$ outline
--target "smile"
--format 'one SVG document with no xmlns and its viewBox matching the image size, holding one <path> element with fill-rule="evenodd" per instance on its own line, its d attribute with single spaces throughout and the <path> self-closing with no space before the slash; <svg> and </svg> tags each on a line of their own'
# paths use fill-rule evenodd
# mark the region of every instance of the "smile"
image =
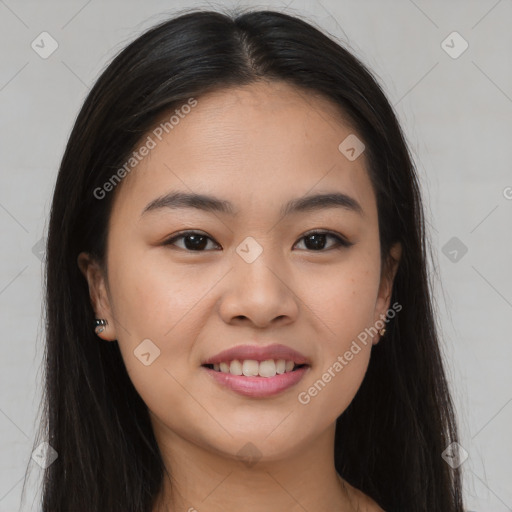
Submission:
<svg viewBox="0 0 512 512">
<path fill-rule="evenodd" d="M 247 377 L 256 376 L 269 378 L 289 372 L 306 365 L 297 365 L 291 360 L 278 359 L 278 360 L 269 359 L 260 362 L 255 360 L 248 359 L 241 361 L 236 359 L 229 362 L 224 362 L 206 365 L 203 365 L 215 371 L 228 374 Z"/>
<path fill-rule="evenodd" d="M 279 395 L 299 383 L 310 368 L 307 364 L 296 365 L 293 361 L 277 360 L 267 360 L 259 363 L 253 360 L 246 360 L 242 361 L 234 360 L 229 363 L 207 364 L 201 366 L 221 389 L 228 389 L 240 395 L 252 398 L 265 398 Z M 284 373 L 278 373 L 277 369 L 282 370 L 284 363 Z M 220 364 L 225 371 L 221 371 Z M 216 370 L 214 366 L 220 366 Z M 232 373 L 231 368 L 236 372 Z"/>
</svg>

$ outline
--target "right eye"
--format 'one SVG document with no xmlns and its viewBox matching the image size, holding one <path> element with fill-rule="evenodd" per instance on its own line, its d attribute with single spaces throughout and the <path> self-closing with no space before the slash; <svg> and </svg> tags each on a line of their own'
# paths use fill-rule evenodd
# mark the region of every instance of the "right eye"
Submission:
<svg viewBox="0 0 512 512">
<path fill-rule="evenodd" d="M 204 252 L 205 247 L 208 245 L 208 241 L 213 241 L 213 239 L 205 234 L 200 232 L 192 231 L 185 231 L 174 235 L 165 241 L 162 245 L 177 245 L 175 242 L 182 239 L 184 240 L 183 246 L 177 246 L 181 249 L 188 251 L 200 252 Z M 215 242 L 213 243 L 218 247 L 221 247 Z"/>
</svg>

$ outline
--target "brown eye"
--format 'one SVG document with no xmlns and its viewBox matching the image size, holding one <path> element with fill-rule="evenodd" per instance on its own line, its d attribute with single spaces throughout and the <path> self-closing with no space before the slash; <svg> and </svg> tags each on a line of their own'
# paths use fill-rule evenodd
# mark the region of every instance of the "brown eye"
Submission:
<svg viewBox="0 0 512 512">
<path fill-rule="evenodd" d="M 349 242 L 342 237 L 340 235 L 325 231 L 315 231 L 303 236 L 300 240 L 305 240 L 306 251 L 307 250 L 318 252 L 324 252 L 330 249 L 342 247 L 348 247 L 354 244 Z M 334 240 L 334 244 L 332 244 L 326 248 L 327 242 L 329 238 Z"/>
<path fill-rule="evenodd" d="M 185 250 L 190 251 L 203 252 L 208 245 L 208 241 L 213 241 L 210 237 L 202 233 L 191 231 L 187 231 L 174 236 L 166 241 L 163 245 L 176 245 L 175 241 L 183 239 L 183 245 L 178 247 Z M 214 244 L 218 247 L 218 244 Z"/>
<path fill-rule="evenodd" d="M 310 251 L 319 252 L 325 252 L 332 249 L 343 247 L 348 247 L 354 245 L 341 236 L 337 234 L 326 231 L 311 232 L 305 235 L 299 240 L 305 240 L 305 249 Z M 185 231 L 176 235 L 164 242 L 164 245 L 173 245 L 186 251 L 195 252 L 204 252 L 211 249 L 207 249 L 209 242 L 213 242 L 215 249 L 220 247 L 212 238 L 201 232 L 189 231 Z M 175 242 L 182 240 L 181 246 Z M 333 241 L 329 245 L 329 238 Z"/>
</svg>

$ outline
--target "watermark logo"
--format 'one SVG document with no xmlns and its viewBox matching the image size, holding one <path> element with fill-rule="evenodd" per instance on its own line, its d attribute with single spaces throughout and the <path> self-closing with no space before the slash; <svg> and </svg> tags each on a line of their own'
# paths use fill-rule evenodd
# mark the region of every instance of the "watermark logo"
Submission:
<svg viewBox="0 0 512 512">
<path fill-rule="evenodd" d="M 443 459 L 448 464 L 454 469 L 455 469 L 462 465 L 466 461 L 468 457 L 468 453 L 460 444 L 456 442 L 452 442 L 442 453 L 441 455 Z"/>
<path fill-rule="evenodd" d="M 32 41 L 31 46 L 34 51 L 43 59 L 49 58 L 57 49 L 59 45 L 57 41 L 47 32 L 43 31 Z"/>
<path fill-rule="evenodd" d="M 239 256 L 247 263 L 251 263 L 255 261 L 263 251 L 262 247 L 252 236 L 247 237 L 237 246 L 236 251 Z"/>
<path fill-rule="evenodd" d="M 237 453 L 238 458 L 248 467 L 252 467 L 262 458 L 262 454 L 260 450 L 251 442 L 247 442 Z"/>
<path fill-rule="evenodd" d="M 357 340 L 353 340 L 349 349 L 342 355 L 338 355 L 336 360 L 322 375 L 314 384 L 305 391 L 300 392 L 297 397 L 300 404 L 305 405 L 309 404 L 311 400 L 321 392 L 331 380 L 345 368 L 362 349 L 361 344 L 366 346 L 370 340 L 379 332 L 389 320 L 394 318 L 398 312 L 402 310 L 402 306 L 396 301 L 388 310 L 385 315 L 381 313 L 379 321 L 378 319 L 373 326 L 366 328 L 357 335 Z"/>
<path fill-rule="evenodd" d="M 453 263 L 458 263 L 465 255 L 468 251 L 468 247 L 458 238 L 454 236 L 442 247 L 442 251 L 445 256 Z"/>
<path fill-rule="evenodd" d="M 365 151 L 365 146 L 363 142 L 354 134 L 350 134 L 339 144 L 338 148 L 341 153 L 350 161 L 354 161 Z"/>
<path fill-rule="evenodd" d="M 32 247 L 32 253 L 42 262 L 45 256 L 46 246 L 46 240 L 44 236 Z"/>
<path fill-rule="evenodd" d="M 160 350 L 157 345 L 153 343 L 150 339 L 145 339 L 134 349 L 134 355 L 146 366 L 151 365 L 160 355 Z"/>
<path fill-rule="evenodd" d="M 49 443 L 45 441 L 38 445 L 36 449 L 33 452 L 31 458 L 43 469 L 48 468 L 58 457 L 58 453 Z"/>
<path fill-rule="evenodd" d="M 466 51 L 469 46 L 468 42 L 463 38 L 461 34 L 456 31 L 452 31 L 441 43 L 441 48 L 453 59 L 457 59 Z"/>
<path fill-rule="evenodd" d="M 100 187 L 96 187 L 93 192 L 94 197 L 99 200 L 105 198 L 108 192 L 111 192 L 137 165 L 145 157 L 157 146 L 158 142 L 163 140 L 164 133 L 168 134 L 179 124 L 180 120 L 185 118 L 198 103 L 195 98 L 189 98 L 186 104 L 175 110 L 168 120 L 161 122 L 157 127 L 152 130 L 151 134 L 147 136 L 145 140 L 130 156 L 120 168 Z"/>
</svg>

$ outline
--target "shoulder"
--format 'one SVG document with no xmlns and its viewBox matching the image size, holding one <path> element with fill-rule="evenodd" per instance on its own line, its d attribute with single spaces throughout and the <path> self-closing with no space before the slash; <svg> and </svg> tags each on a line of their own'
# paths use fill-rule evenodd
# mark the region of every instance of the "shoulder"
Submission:
<svg viewBox="0 0 512 512">
<path fill-rule="evenodd" d="M 344 483 L 348 493 L 351 501 L 358 512 L 385 512 L 373 499 L 358 489 L 352 486 L 344 480 Z"/>
</svg>

